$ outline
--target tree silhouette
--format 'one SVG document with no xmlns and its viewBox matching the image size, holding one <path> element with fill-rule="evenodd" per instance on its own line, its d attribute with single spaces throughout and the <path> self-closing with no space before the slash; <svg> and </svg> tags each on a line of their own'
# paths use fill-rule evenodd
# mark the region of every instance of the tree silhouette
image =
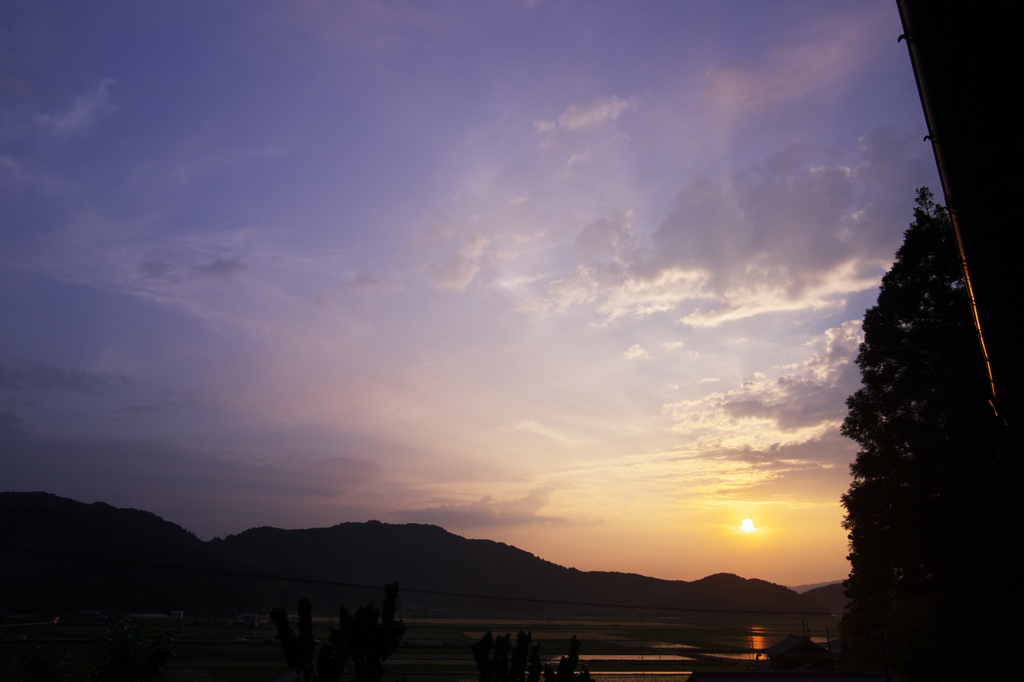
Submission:
<svg viewBox="0 0 1024 682">
<path fill-rule="evenodd" d="M 471 650 L 478 669 L 478 678 L 479 682 L 493 682 L 494 678 L 494 667 L 491 652 L 495 645 L 494 638 L 491 632 L 487 631 L 485 635 L 471 646 Z M 509 635 L 505 635 L 505 639 L 499 636 L 497 640 L 503 640 L 508 641 Z M 507 679 L 507 668 L 504 675 Z"/>
<path fill-rule="evenodd" d="M 569 656 L 562 656 L 556 669 L 540 661 L 540 643 L 532 644 L 532 634 L 520 630 L 517 636 L 515 648 L 511 648 L 511 637 L 509 633 L 495 638 L 489 630 L 479 641 L 472 645 L 473 656 L 478 668 L 480 682 L 538 682 L 543 674 L 544 682 L 592 682 L 590 674 L 585 665 L 580 673 L 575 673 L 579 662 L 579 652 L 581 644 L 574 634 L 569 643 Z"/>
<path fill-rule="evenodd" d="M 539 644 L 536 648 L 536 655 L 531 657 L 531 648 L 532 634 L 520 630 L 517 636 L 517 641 L 510 657 L 508 682 L 526 682 L 529 673 L 529 682 L 538 682 L 540 675 Z M 532 665 L 535 657 L 536 665 Z"/>
<path fill-rule="evenodd" d="M 299 628 L 298 633 L 293 632 L 289 624 L 287 611 L 281 607 L 270 612 L 270 619 L 275 625 L 278 632 L 278 638 L 288 666 L 297 672 L 297 680 L 312 680 L 315 672 L 314 659 L 316 644 L 313 634 L 311 612 L 311 603 L 308 597 L 303 597 L 299 602 L 297 611 Z"/>
<path fill-rule="evenodd" d="M 579 663 L 579 652 L 582 645 L 574 634 L 569 643 L 569 656 L 562 656 L 556 669 L 552 670 L 550 666 L 544 665 L 544 673 L 545 682 L 587 682 L 591 682 L 591 677 L 586 665 L 582 666 L 582 670 L 579 674 L 575 672 Z"/>
<path fill-rule="evenodd" d="M 527 676 L 528 682 L 539 682 L 544 668 L 540 659 L 540 643 L 536 643 L 529 647 L 528 652 L 528 659 Z M 529 635 L 527 635 L 527 642 L 529 642 Z"/>
<path fill-rule="evenodd" d="M 851 470 L 855 479 L 841 501 L 847 511 L 843 526 L 849 532 L 851 573 L 844 586 L 851 601 L 842 624 L 844 659 L 854 665 L 894 668 L 911 678 L 958 679 L 964 671 L 956 667 L 950 642 L 962 634 L 964 616 L 970 609 L 963 596 L 978 573 L 975 561 L 988 550 L 981 530 L 993 508 L 983 498 L 997 494 L 1000 453 L 995 415 L 987 400 L 987 384 L 949 216 L 927 188 L 919 188 L 914 216 L 892 268 L 883 278 L 877 305 L 865 312 L 863 341 L 857 359 L 864 386 L 847 400 L 849 411 L 841 431 L 861 446 Z"/>
<path fill-rule="evenodd" d="M 312 631 L 311 608 L 308 597 L 299 601 L 299 633 L 294 633 L 288 623 L 286 610 L 282 609 L 272 611 L 271 618 L 277 627 L 280 641 L 288 666 L 295 670 L 301 680 L 317 680 L 321 682 L 337 682 L 351 660 L 356 682 L 380 682 L 385 672 L 384 663 L 399 646 L 406 629 L 402 620 L 396 618 L 396 604 L 399 592 L 398 582 L 385 585 L 383 606 L 379 610 L 372 604 L 359 606 L 353 615 L 343 605 L 339 613 L 339 628 L 332 627 L 326 642 L 322 645 L 314 663 L 316 644 Z"/>
</svg>

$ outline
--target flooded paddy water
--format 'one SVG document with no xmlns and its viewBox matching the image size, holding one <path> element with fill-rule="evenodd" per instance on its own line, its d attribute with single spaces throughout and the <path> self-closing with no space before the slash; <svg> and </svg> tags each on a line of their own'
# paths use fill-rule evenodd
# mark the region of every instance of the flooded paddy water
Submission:
<svg viewBox="0 0 1024 682">
<path fill-rule="evenodd" d="M 561 613 L 548 615 L 469 612 L 439 612 L 406 608 L 399 614 L 408 627 L 402 645 L 386 663 L 386 682 L 397 682 L 404 678 L 412 682 L 475 682 L 478 677 L 470 646 L 488 631 L 495 635 L 511 634 L 513 641 L 520 630 L 532 633 L 533 642 L 540 643 L 542 660 L 555 664 L 568 650 L 568 641 L 574 634 L 581 642 L 580 659 L 598 682 L 639 682 L 643 678 L 655 678 L 660 682 L 684 682 L 694 670 L 744 670 L 758 663 L 757 654 L 791 634 L 803 634 L 805 627 L 817 642 L 835 636 L 839 618 L 823 615 L 808 622 L 784 615 L 745 617 L 741 615 L 699 613 L 661 618 L 655 612 Z M 175 654 L 160 678 L 166 682 L 275 682 L 289 677 L 273 626 L 265 621 L 252 628 L 238 624 L 186 618 L 176 629 Z M 73 625 L 6 630 L 0 645 L 0 679 L 12 670 L 16 655 L 26 644 L 46 642 L 66 647 L 73 657 L 84 662 L 95 659 L 101 646 L 104 627 Z M 337 620 L 336 612 L 314 614 L 314 635 L 324 640 Z M 26 641 L 13 641 L 19 635 L 26 637 Z"/>
</svg>

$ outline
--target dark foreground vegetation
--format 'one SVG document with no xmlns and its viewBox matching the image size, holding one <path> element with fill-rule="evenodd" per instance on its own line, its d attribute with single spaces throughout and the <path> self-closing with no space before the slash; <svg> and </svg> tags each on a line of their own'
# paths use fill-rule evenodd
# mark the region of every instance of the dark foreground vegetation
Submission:
<svg viewBox="0 0 1024 682">
<path fill-rule="evenodd" d="M 173 636 L 169 627 L 146 627 L 134 621 L 126 613 L 103 631 L 88 660 L 83 661 L 81 656 L 73 658 L 69 647 L 53 642 L 23 644 L 12 657 L 14 665 L 4 672 L 25 682 L 149 682 L 157 678 L 172 654 Z"/>
<path fill-rule="evenodd" d="M 855 479 L 843 500 L 850 540 L 852 572 L 845 586 L 851 601 L 843 621 L 843 658 L 848 665 L 893 670 L 906 680 L 1015 679 L 1021 638 L 1000 626 L 1019 604 L 1019 579 L 1004 527 L 1019 484 L 1021 444 L 1009 440 L 1010 431 L 989 402 L 988 378 L 974 324 L 953 230 L 946 212 L 923 187 L 918 194 L 915 216 L 893 266 L 883 280 L 877 305 L 865 313 L 864 340 L 857 359 L 864 387 L 848 399 L 849 412 L 841 431 L 862 446 L 852 469 Z"/>
</svg>

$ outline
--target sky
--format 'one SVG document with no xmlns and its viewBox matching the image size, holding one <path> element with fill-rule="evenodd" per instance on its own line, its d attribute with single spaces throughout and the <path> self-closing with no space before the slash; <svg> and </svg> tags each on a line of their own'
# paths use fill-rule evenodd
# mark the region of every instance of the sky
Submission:
<svg viewBox="0 0 1024 682">
<path fill-rule="evenodd" d="M 857 447 L 839 435 L 847 397 L 860 386 L 855 359 L 864 315 L 912 217 L 914 189 L 939 185 L 894 2 L 420 2 L 38 2 L 3 2 L 0 20 L 0 490 L 35 491 L 150 510 L 206 539 L 262 525 L 293 528 L 369 520 L 437 524 L 463 536 L 503 541 L 563 565 L 691 580 L 720 571 L 792 585 L 844 578 L 849 568 L 841 502 Z"/>
</svg>

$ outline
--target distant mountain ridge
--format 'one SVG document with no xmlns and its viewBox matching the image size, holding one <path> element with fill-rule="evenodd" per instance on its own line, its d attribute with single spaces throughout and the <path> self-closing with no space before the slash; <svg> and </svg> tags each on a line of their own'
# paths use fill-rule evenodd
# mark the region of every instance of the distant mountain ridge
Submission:
<svg viewBox="0 0 1024 682">
<path fill-rule="evenodd" d="M 819 603 L 829 608 L 832 613 L 843 613 L 850 600 L 845 594 L 845 589 L 842 582 L 824 585 L 820 587 L 809 590 L 803 594 L 814 599 Z"/>
<path fill-rule="evenodd" d="M 501 542 L 466 539 L 437 526 L 416 524 L 344 523 L 327 528 L 292 530 L 263 527 L 204 542 L 186 530 L 149 512 L 111 507 L 103 503 L 85 504 L 46 493 L 0 493 L 0 547 L 239 571 L 379 586 L 398 579 L 407 604 L 440 603 L 446 597 L 416 595 L 413 590 L 477 594 L 509 598 L 674 608 L 804 612 L 826 612 L 826 608 L 812 598 L 766 581 L 719 573 L 696 581 L 670 581 L 632 574 L 568 569 Z M 258 581 L 201 574 L 40 559 L 7 554 L 0 565 L 0 585 L 19 585 L 19 589 L 0 592 L 0 608 L 108 608 L 141 611 L 186 608 L 194 613 L 230 607 L 256 611 L 291 603 L 303 594 L 330 608 L 379 598 L 348 589 L 274 581 Z M 462 599 L 463 606 L 481 602 Z"/>
<path fill-rule="evenodd" d="M 803 594 L 809 591 L 831 585 L 842 583 L 844 579 L 827 581 L 816 583 L 793 586 L 789 586 L 790 589 L 799 594 Z"/>
</svg>

